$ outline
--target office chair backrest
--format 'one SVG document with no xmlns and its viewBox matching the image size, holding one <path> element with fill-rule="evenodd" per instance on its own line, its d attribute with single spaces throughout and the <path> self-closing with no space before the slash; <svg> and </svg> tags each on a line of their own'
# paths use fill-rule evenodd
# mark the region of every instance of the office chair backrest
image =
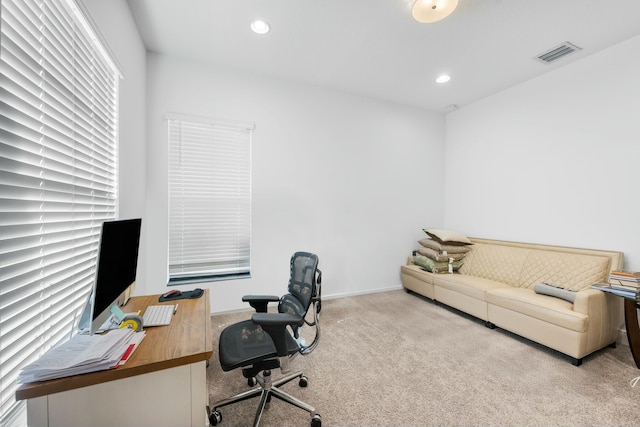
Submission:
<svg viewBox="0 0 640 427">
<path fill-rule="evenodd" d="M 304 317 L 311 303 L 318 293 L 316 278 L 318 270 L 318 257 L 314 254 L 303 252 L 297 252 L 292 255 L 290 266 L 290 277 L 288 287 L 288 293 L 281 298 L 278 307 L 278 311 L 282 313 L 291 313 Z"/>
</svg>

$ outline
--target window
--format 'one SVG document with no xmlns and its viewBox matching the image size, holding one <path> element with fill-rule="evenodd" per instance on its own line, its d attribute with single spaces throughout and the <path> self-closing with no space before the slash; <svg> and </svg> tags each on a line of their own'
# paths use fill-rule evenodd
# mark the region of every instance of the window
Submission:
<svg viewBox="0 0 640 427">
<path fill-rule="evenodd" d="M 33 1 L 1 0 L 0 93 L 0 290 L 0 409 L 0 424 L 4 425 L 15 419 L 22 406 L 15 402 L 18 372 L 72 332 L 92 285 L 101 222 L 116 217 L 117 139 L 117 96 L 119 75 L 72 0 L 43 0 Z"/>
<path fill-rule="evenodd" d="M 169 147 L 169 283 L 173 284 L 246 277 L 250 276 L 250 233 L 251 199 L 250 170 L 252 125 L 171 117 L 168 121 Z"/>
</svg>

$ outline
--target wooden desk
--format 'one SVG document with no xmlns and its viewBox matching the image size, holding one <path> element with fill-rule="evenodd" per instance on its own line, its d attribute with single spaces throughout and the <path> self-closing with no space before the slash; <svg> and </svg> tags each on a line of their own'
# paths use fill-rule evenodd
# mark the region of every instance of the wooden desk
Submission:
<svg viewBox="0 0 640 427">
<path fill-rule="evenodd" d="M 114 426 L 208 426 L 206 408 L 208 404 L 206 373 L 206 362 L 212 355 L 212 339 L 209 291 L 205 290 L 204 296 L 197 299 L 182 299 L 171 302 L 158 303 L 159 295 L 134 297 L 122 309 L 126 312 L 143 311 L 148 305 L 165 304 L 180 304 L 170 325 L 145 328 L 146 336 L 126 364 L 116 369 L 22 385 L 16 392 L 16 400 L 27 399 L 28 423 L 29 427 Z"/>
</svg>

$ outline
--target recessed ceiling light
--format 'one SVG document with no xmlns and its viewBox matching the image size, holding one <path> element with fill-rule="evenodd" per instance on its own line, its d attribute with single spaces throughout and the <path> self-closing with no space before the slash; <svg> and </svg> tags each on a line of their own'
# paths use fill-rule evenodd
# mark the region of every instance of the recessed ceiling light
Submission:
<svg viewBox="0 0 640 427">
<path fill-rule="evenodd" d="M 269 32 L 270 31 L 270 27 L 268 23 L 264 21 L 260 20 L 256 20 L 251 23 L 251 28 L 255 33 L 260 34 L 265 34 Z"/>
<path fill-rule="evenodd" d="M 446 74 L 441 74 L 443 75 L 438 76 L 436 80 L 437 83 L 444 83 L 448 82 L 451 78 L 450 76 Z"/>
</svg>

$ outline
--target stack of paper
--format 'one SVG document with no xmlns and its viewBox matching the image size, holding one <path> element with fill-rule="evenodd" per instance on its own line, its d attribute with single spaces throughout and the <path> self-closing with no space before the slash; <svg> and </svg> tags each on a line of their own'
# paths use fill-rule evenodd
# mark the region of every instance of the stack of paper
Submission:
<svg viewBox="0 0 640 427">
<path fill-rule="evenodd" d="M 41 381 L 119 367 L 130 355 L 144 337 L 144 331 L 138 332 L 128 328 L 110 330 L 107 334 L 97 335 L 87 335 L 77 334 L 67 341 L 51 349 L 39 359 L 23 368 L 17 380 L 22 383 Z"/>
</svg>

